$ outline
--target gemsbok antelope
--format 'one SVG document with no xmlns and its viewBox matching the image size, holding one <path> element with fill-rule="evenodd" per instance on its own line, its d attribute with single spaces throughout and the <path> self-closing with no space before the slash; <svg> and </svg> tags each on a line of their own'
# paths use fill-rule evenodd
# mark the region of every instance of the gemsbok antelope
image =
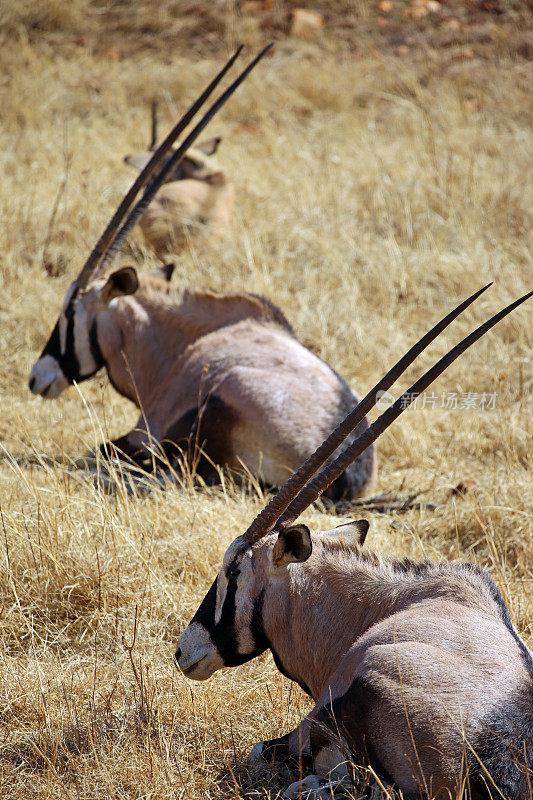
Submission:
<svg viewBox="0 0 533 800">
<path fill-rule="evenodd" d="M 169 253 L 179 253 L 202 230 L 220 239 L 231 235 L 234 203 L 234 188 L 214 157 L 222 138 L 216 137 L 199 143 L 189 148 L 180 163 L 167 175 L 164 185 L 160 188 L 139 221 L 139 226 L 146 242 L 160 258 Z M 155 102 L 152 106 L 152 140 L 150 150 L 126 156 L 125 162 L 140 171 L 146 167 L 156 149 L 157 133 L 157 108 Z M 167 151 L 165 159 L 171 159 L 174 149 Z"/>
<path fill-rule="evenodd" d="M 223 295 L 205 291 L 175 290 L 169 285 L 172 265 L 161 268 L 157 276 L 125 267 L 109 274 L 108 265 L 121 243 L 166 179 L 175 172 L 195 137 L 199 135 L 213 114 L 255 65 L 257 58 L 217 102 L 166 162 L 166 151 L 231 64 L 235 56 L 157 150 L 122 203 L 65 298 L 61 314 L 42 353 L 31 372 L 29 383 L 31 391 L 46 398 L 57 398 L 69 384 L 87 379 L 104 366 L 115 389 L 140 407 L 142 413 L 135 429 L 111 443 L 115 452 L 147 467 L 153 462 L 151 444 L 159 441 L 166 456 L 172 458 L 194 444 L 193 458 L 198 475 L 209 478 L 216 464 L 241 472 L 243 467 L 270 486 L 280 486 L 358 400 L 343 379 L 299 342 L 281 311 L 267 299 L 253 294 Z M 376 469 L 373 450 L 366 451 L 327 491 L 332 501 L 358 496 L 371 483 Z M 141 187 L 161 162 L 162 167 L 124 223 L 117 229 Z M 368 428 L 367 420 L 361 420 L 358 433 Z"/>
<path fill-rule="evenodd" d="M 286 798 L 329 798 L 355 784 L 359 767 L 371 768 L 375 775 L 401 789 L 405 797 L 454 798 L 459 797 L 531 800 L 533 777 L 533 655 L 515 629 L 502 596 L 488 574 L 471 564 L 418 562 L 379 556 L 362 548 L 370 524 L 363 520 L 321 533 L 311 533 L 304 524 L 294 524 L 299 516 L 351 462 L 369 446 L 448 365 L 503 317 L 532 295 L 533 291 L 493 316 L 445 355 L 332 462 L 323 466 L 378 400 L 424 348 L 482 292 L 483 288 L 447 315 L 398 362 L 300 468 L 226 552 L 220 572 L 185 631 L 179 637 L 175 660 L 185 676 L 204 681 L 220 668 L 240 665 L 270 648 L 279 671 L 298 683 L 315 701 L 315 707 L 294 731 L 254 746 L 250 760 L 290 759 L 293 763 L 312 766 L 315 773 L 289 787 Z"/>
</svg>

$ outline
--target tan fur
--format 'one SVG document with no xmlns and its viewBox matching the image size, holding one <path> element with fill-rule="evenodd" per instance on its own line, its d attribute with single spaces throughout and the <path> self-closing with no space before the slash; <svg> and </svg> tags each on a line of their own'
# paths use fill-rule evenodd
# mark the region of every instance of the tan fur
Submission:
<svg viewBox="0 0 533 800">
<path fill-rule="evenodd" d="M 234 187 L 228 180 L 213 155 L 203 152 L 201 145 L 190 149 L 181 166 L 179 177 L 171 174 L 169 181 L 159 190 L 140 220 L 139 224 L 145 241 L 161 257 L 170 252 L 177 253 L 186 247 L 192 239 L 204 231 L 218 238 L 224 239 L 231 236 L 234 206 Z M 126 163 L 141 169 L 153 153 L 148 152 L 126 157 Z"/>
<path fill-rule="evenodd" d="M 179 443 L 187 445 L 195 417 L 198 421 L 200 441 L 194 440 L 210 460 L 241 473 L 245 469 L 270 485 L 280 485 L 314 450 L 333 426 L 357 403 L 357 397 L 330 367 L 304 347 L 297 339 L 282 312 L 265 298 L 250 294 L 224 295 L 206 291 L 175 290 L 166 280 L 147 274 L 136 275 L 132 268 L 125 268 L 95 281 L 76 298 L 72 313 L 76 328 L 76 344 L 82 376 L 95 373 L 88 331 L 94 332 L 110 378 L 116 390 L 136 404 L 142 410 L 135 429 L 115 442 L 120 451 L 136 461 L 147 457 L 149 447 L 159 441 L 166 448 Z M 68 383 L 61 379 L 58 363 L 43 355 L 31 371 L 38 381 L 33 390 L 46 396 L 56 396 Z M 371 452 L 360 461 L 356 478 L 348 490 L 357 494 L 370 485 L 375 473 L 375 460 Z M 44 366 L 47 358 L 49 374 L 55 374 L 58 390 L 50 395 Z M 123 283 L 131 294 L 115 297 Z M 67 324 L 63 313 L 58 324 L 66 334 Z M 216 406 L 209 424 L 209 403 Z"/>
<path fill-rule="evenodd" d="M 220 238 L 230 237 L 232 230 L 233 204 L 234 192 L 232 185 L 224 183 L 213 185 L 195 180 L 185 180 L 168 184 L 159 191 L 139 222 L 146 243 L 150 245 L 158 256 L 162 257 L 169 252 L 176 253 L 187 247 L 191 239 L 208 228 L 210 233 Z"/>
<path fill-rule="evenodd" d="M 356 546 L 340 547 L 325 536 L 313 536 L 313 554 L 304 564 L 293 564 L 282 577 L 284 591 L 278 583 L 273 587 L 269 605 L 265 601 L 265 629 L 276 643 L 276 649 L 284 664 L 301 674 L 316 700 L 330 685 L 330 678 L 354 641 L 372 628 L 371 642 L 382 644 L 410 640 L 434 642 L 438 631 L 438 640 L 443 646 L 483 665 L 486 642 L 464 624 L 461 616 L 471 614 L 478 627 L 481 617 L 488 623 L 494 643 L 488 660 L 508 663 L 510 651 L 518 652 L 516 645 L 501 622 L 496 605 L 485 582 L 477 574 L 452 566 L 440 569 L 435 564 L 427 576 L 419 577 L 397 562 L 363 552 Z M 276 539 L 274 535 L 253 548 L 254 592 L 267 585 L 273 547 Z M 456 615 L 458 606 L 461 610 L 458 631 L 450 632 L 450 623 Z M 409 619 L 413 627 L 404 626 L 407 634 L 397 622 Z M 312 587 L 313 605 L 310 609 L 309 592 Z M 320 620 L 328 621 L 324 626 L 316 623 Z M 348 678 L 353 673 L 349 665 Z"/>
<path fill-rule="evenodd" d="M 533 660 L 502 610 L 503 601 L 487 575 L 466 564 L 422 564 L 385 558 L 362 550 L 359 544 L 343 541 L 344 531 L 312 535 L 312 554 L 308 557 L 275 532 L 250 547 L 241 537 L 229 547 L 217 580 L 217 609 L 223 609 L 227 583 L 226 570 L 239 569 L 234 608 L 239 653 L 254 653 L 247 630 L 260 626 L 283 671 L 309 691 L 317 705 L 288 738 L 289 749 L 294 753 L 314 751 L 316 771 L 336 769 L 331 756 L 352 749 L 351 759 L 360 764 L 366 751 L 405 793 L 454 798 L 461 790 L 457 782 L 466 756 L 472 761 L 472 750 L 481 736 L 491 735 L 491 719 L 497 727 L 499 717 L 516 697 L 522 696 L 526 715 L 521 722 L 510 716 L 511 736 L 520 744 L 533 713 Z M 177 662 L 187 667 L 187 676 L 204 679 L 221 666 L 207 648 L 195 616 L 196 633 L 180 636 Z M 324 734 L 324 722 L 331 708 L 337 708 L 334 725 Z M 522 797 L 526 779 L 512 796 Z M 261 596 L 261 621 L 254 609 Z M 196 676 L 194 663 L 202 666 Z"/>
<path fill-rule="evenodd" d="M 333 423 L 340 389 L 338 378 L 327 365 L 300 344 L 278 311 L 262 298 L 246 295 L 227 296 L 206 292 L 177 292 L 141 276 L 140 290 L 134 295 L 121 299 L 116 307 L 99 313 L 98 320 L 99 340 L 114 387 L 143 409 L 134 432 L 129 435 L 130 444 L 138 449 L 148 442 L 147 428 L 158 441 L 164 439 L 172 423 L 191 409 L 197 408 L 202 397 L 215 394 L 237 413 L 236 425 L 231 433 L 233 455 L 227 466 L 240 471 L 243 466 L 272 485 L 281 484 L 317 446 Z"/>
</svg>

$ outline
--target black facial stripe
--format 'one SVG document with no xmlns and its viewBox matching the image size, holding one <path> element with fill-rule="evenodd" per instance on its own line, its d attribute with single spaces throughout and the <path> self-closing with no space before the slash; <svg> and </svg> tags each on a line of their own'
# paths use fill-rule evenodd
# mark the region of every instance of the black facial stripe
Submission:
<svg viewBox="0 0 533 800">
<path fill-rule="evenodd" d="M 263 607 L 265 595 L 265 589 L 263 588 L 260 593 L 259 596 L 254 603 L 250 625 L 251 632 L 253 637 L 256 651 L 263 652 L 270 647 L 270 643 L 264 629 L 263 616 Z"/>
<path fill-rule="evenodd" d="M 71 300 L 69 305 L 73 310 L 67 318 L 67 323 L 65 343 L 65 351 L 61 356 L 60 365 L 65 376 L 70 383 L 74 381 L 79 381 L 81 377 L 79 367 L 79 363 L 76 355 L 75 346 L 75 336 L 74 332 L 75 314 Z"/>
<path fill-rule="evenodd" d="M 98 339 L 97 322 L 95 318 L 91 326 L 89 336 L 89 341 L 91 353 L 96 365 L 94 372 L 90 374 L 95 374 L 101 367 L 105 365 L 105 360 L 100 348 Z M 83 377 L 89 377 L 88 375 Z"/>
<path fill-rule="evenodd" d="M 56 361 L 60 362 L 61 360 L 60 337 L 59 330 L 59 319 L 55 325 L 49 338 L 41 354 L 40 359 L 47 355 L 53 357 Z"/>
<path fill-rule="evenodd" d="M 257 654 L 263 652 L 267 649 L 271 650 L 275 664 L 279 671 L 286 677 L 297 682 L 306 694 L 312 696 L 310 689 L 301 679 L 296 678 L 288 673 L 283 664 L 278 654 L 273 647 L 264 629 L 263 616 L 263 607 L 265 595 L 264 587 L 254 604 L 250 626 L 256 648 Z"/>
<path fill-rule="evenodd" d="M 74 342 L 74 318 L 75 314 L 74 303 L 79 289 L 76 288 L 73 293 L 67 306 L 64 311 L 64 315 L 67 321 L 65 352 L 61 352 L 60 329 L 60 321 L 58 320 L 42 353 L 41 358 L 46 355 L 53 357 L 58 363 L 65 377 L 70 383 L 80 380 L 79 369 L 79 363 L 75 353 Z"/>
<path fill-rule="evenodd" d="M 238 645 L 235 621 L 236 609 L 237 575 L 233 574 L 228 577 L 227 582 L 226 595 L 222 607 L 220 619 L 215 628 L 215 636 L 214 640 L 218 650 L 224 661 L 227 666 L 236 666 L 249 658 L 242 658 L 238 653 Z"/>
<path fill-rule="evenodd" d="M 252 614 L 251 629 L 254 640 L 255 648 L 251 653 L 243 654 L 238 653 L 238 641 L 236 627 L 236 607 L 235 602 L 237 587 L 237 574 L 229 574 L 228 583 L 219 623 L 215 623 L 215 618 L 217 587 L 217 579 L 212 585 L 192 620 L 202 625 L 208 632 L 226 666 L 231 667 L 237 666 L 247 662 L 263 652 L 269 646 L 265 636 L 261 636 L 260 631 L 262 627 L 262 599 L 256 612 L 256 603 Z M 237 567 L 236 560 L 227 567 L 230 573 Z"/>
<path fill-rule="evenodd" d="M 241 659 L 237 652 L 237 639 L 235 631 L 235 597 L 236 585 L 230 593 L 230 582 L 228 582 L 228 592 L 224 604 L 219 622 L 215 625 L 215 618 L 217 587 L 217 580 L 215 580 L 194 616 L 191 624 L 196 622 L 202 625 L 208 632 L 226 666 L 236 666 L 247 661 L 247 657 Z"/>
<path fill-rule="evenodd" d="M 226 666 L 231 667 L 246 663 L 270 648 L 277 668 L 282 674 L 298 683 L 305 693 L 312 697 L 311 691 L 304 681 L 289 674 L 269 640 L 264 629 L 263 614 L 263 608 L 266 589 L 262 589 L 254 603 L 250 623 L 250 630 L 255 646 L 252 652 L 244 655 L 238 653 L 238 644 L 235 626 L 235 598 L 238 578 L 230 576 L 221 616 L 219 623 L 215 624 L 215 618 L 217 587 L 217 579 L 212 585 L 193 618 L 191 623 L 196 622 L 202 625 L 209 634 Z M 234 560 L 227 568 L 227 573 L 236 565 Z"/>
<path fill-rule="evenodd" d="M 65 342 L 65 351 L 61 352 L 60 325 L 58 320 L 40 357 L 49 355 L 57 361 L 65 377 L 71 384 L 75 381 L 80 382 L 94 375 L 105 363 L 98 341 L 96 320 L 93 321 L 89 334 L 89 344 L 91 353 L 96 365 L 96 369 L 85 375 L 80 374 L 80 367 L 75 348 L 75 335 L 74 331 L 75 317 L 75 302 L 79 291 L 76 287 L 64 313 L 67 323 Z"/>
<path fill-rule="evenodd" d="M 297 683 L 307 695 L 311 697 L 313 696 L 311 691 L 307 685 L 303 680 L 292 675 L 288 672 L 275 649 L 274 649 L 270 643 L 270 647 L 275 664 L 280 673 L 289 679 Z"/>
<path fill-rule="evenodd" d="M 67 323 L 66 348 L 65 354 L 61 352 L 60 333 L 60 325 L 58 320 L 45 347 L 42 352 L 40 358 L 48 355 L 54 358 L 58 363 L 66 379 L 71 383 L 75 380 L 80 380 L 79 371 L 79 366 L 73 346 L 73 327 L 74 321 L 72 317 Z"/>
<path fill-rule="evenodd" d="M 216 603 L 216 596 L 217 580 L 215 580 L 201 603 L 190 624 L 196 622 L 202 625 L 210 634 L 214 626 L 214 619 Z"/>
</svg>

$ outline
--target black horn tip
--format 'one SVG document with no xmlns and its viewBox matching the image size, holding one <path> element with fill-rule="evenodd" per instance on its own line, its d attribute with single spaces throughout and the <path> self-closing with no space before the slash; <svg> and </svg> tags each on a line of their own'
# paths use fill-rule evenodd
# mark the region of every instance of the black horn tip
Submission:
<svg viewBox="0 0 533 800">
<path fill-rule="evenodd" d="M 408 352 L 370 392 L 367 396 L 345 419 L 331 435 L 284 485 L 251 525 L 245 535 L 251 539 L 258 539 L 265 535 L 267 527 L 279 527 L 280 523 L 294 522 L 305 509 L 320 496 L 323 491 L 395 420 L 417 395 L 423 391 L 457 358 L 496 324 L 533 295 L 533 290 L 519 298 L 487 320 L 447 353 L 417 381 L 357 439 L 351 444 L 327 467 L 323 467 L 325 461 L 346 438 L 348 433 L 354 429 L 353 416 L 359 421 L 358 412 L 363 406 L 365 413 L 375 404 L 376 394 L 379 388 L 388 388 L 405 370 L 423 349 L 483 292 L 491 286 L 492 282 L 477 291 L 458 306 L 423 337 Z M 342 435 L 340 439 L 335 434 L 340 430 Z M 348 430 L 345 426 L 349 420 L 350 424 Z M 321 457 L 320 462 L 316 458 L 318 453 Z M 365 404 L 370 397 L 371 403 Z M 322 472 L 317 471 L 323 466 Z"/>
<path fill-rule="evenodd" d="M 512 303 L 500 312 L 502 316 L 507 314 L 526 301 L 533 296 L 533 289 Z"/>
</svg>

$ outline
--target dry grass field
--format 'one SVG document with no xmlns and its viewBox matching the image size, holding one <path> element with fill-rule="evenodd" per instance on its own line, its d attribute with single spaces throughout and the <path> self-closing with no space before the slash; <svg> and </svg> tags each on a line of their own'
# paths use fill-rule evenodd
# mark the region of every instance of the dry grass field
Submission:
<svg viewBox="0 0 533 800">
<path fill-rule="evenodd" d="M 3 3 L 0 96 L 0 266 L 0 581 L 0 797 L 7 798 L 139 798 L 274 798 L 293 778 L 244 765 L 253 743 L 288 731 L 309 708 L 305 695 L 278 674 L 269 655 L 201 684 L 188 682 L 171 664 L 175 643 L 213 579 L 227 544 L 245 528 L 264 502 L 259 490 L 222 486 L 201 490 L 188 481 L 144 497 L 129 495 L 119 483 L 116 495 L 102 495 L 85 475 L 47 460 L 77 458 L 103 439 L 129 431 L 137 412 L 114 392 L 103 374 L 50 402 L 32 397 L 26 379 L 57 317 L 64 292 L 133 177 L 122 155 L 147 146 L 150 100 L 158 96 L 165 130 L 219 67 L 240 33 L 254 47 L 269 35 L 218 3 L 220 30 L 211 25 L 203 50 L 199 20 L 192 49 L 177 35 L 156 48 L 157 31 L 150 30 L 150 45 L 123 56 L 116 39 L 98 49 L 108 32 L 93 3 L 88 34 L 94 47 L 79 39 L 89 3 L 44 2 L 45 25 L 31 24 L 32 2 Z M 326 32 L 318 43 L 285 36 L 210 126 L 209 135 L 225 136 L 218 155 L 235 182 L 237 216 L 234 242 L 220 249 L 205 239 L 177 259 L 175 285 L 261 292 L 281 306 L 301 339 L 364 393 L 431 324 L 461 299 L 492 279 L 496 284 L 411 368 L 402 386 L 475 325 L 532 287 L 533 119 L 531 64 L 495 37 L 482 53 L 433 49 L 416 44 L 400 53 L 374 43 L 365 1 L 352 4 L 365 26 L 365 38 L 353 54 Z M 379 491 L 424 492 L 423 499 L 438 508 L 371 516 L 370 546 L 380 551 L 443 560 L 470 560 L 486 568 L 499 586 L 526 641 L 533 645 L 533 324 L 531 301 L 484 338 L 434 385 L 435 398 L 404 415 L 379 442 Z M 116 261 L 151 268 L 158 262 L 140 246 Z M 315 509 L 304 516 L 316 528 L 333 527 L 335 519 Z M 466 496 L 451 493 L 463 481 L 474 482 Z"/>
</svg>

